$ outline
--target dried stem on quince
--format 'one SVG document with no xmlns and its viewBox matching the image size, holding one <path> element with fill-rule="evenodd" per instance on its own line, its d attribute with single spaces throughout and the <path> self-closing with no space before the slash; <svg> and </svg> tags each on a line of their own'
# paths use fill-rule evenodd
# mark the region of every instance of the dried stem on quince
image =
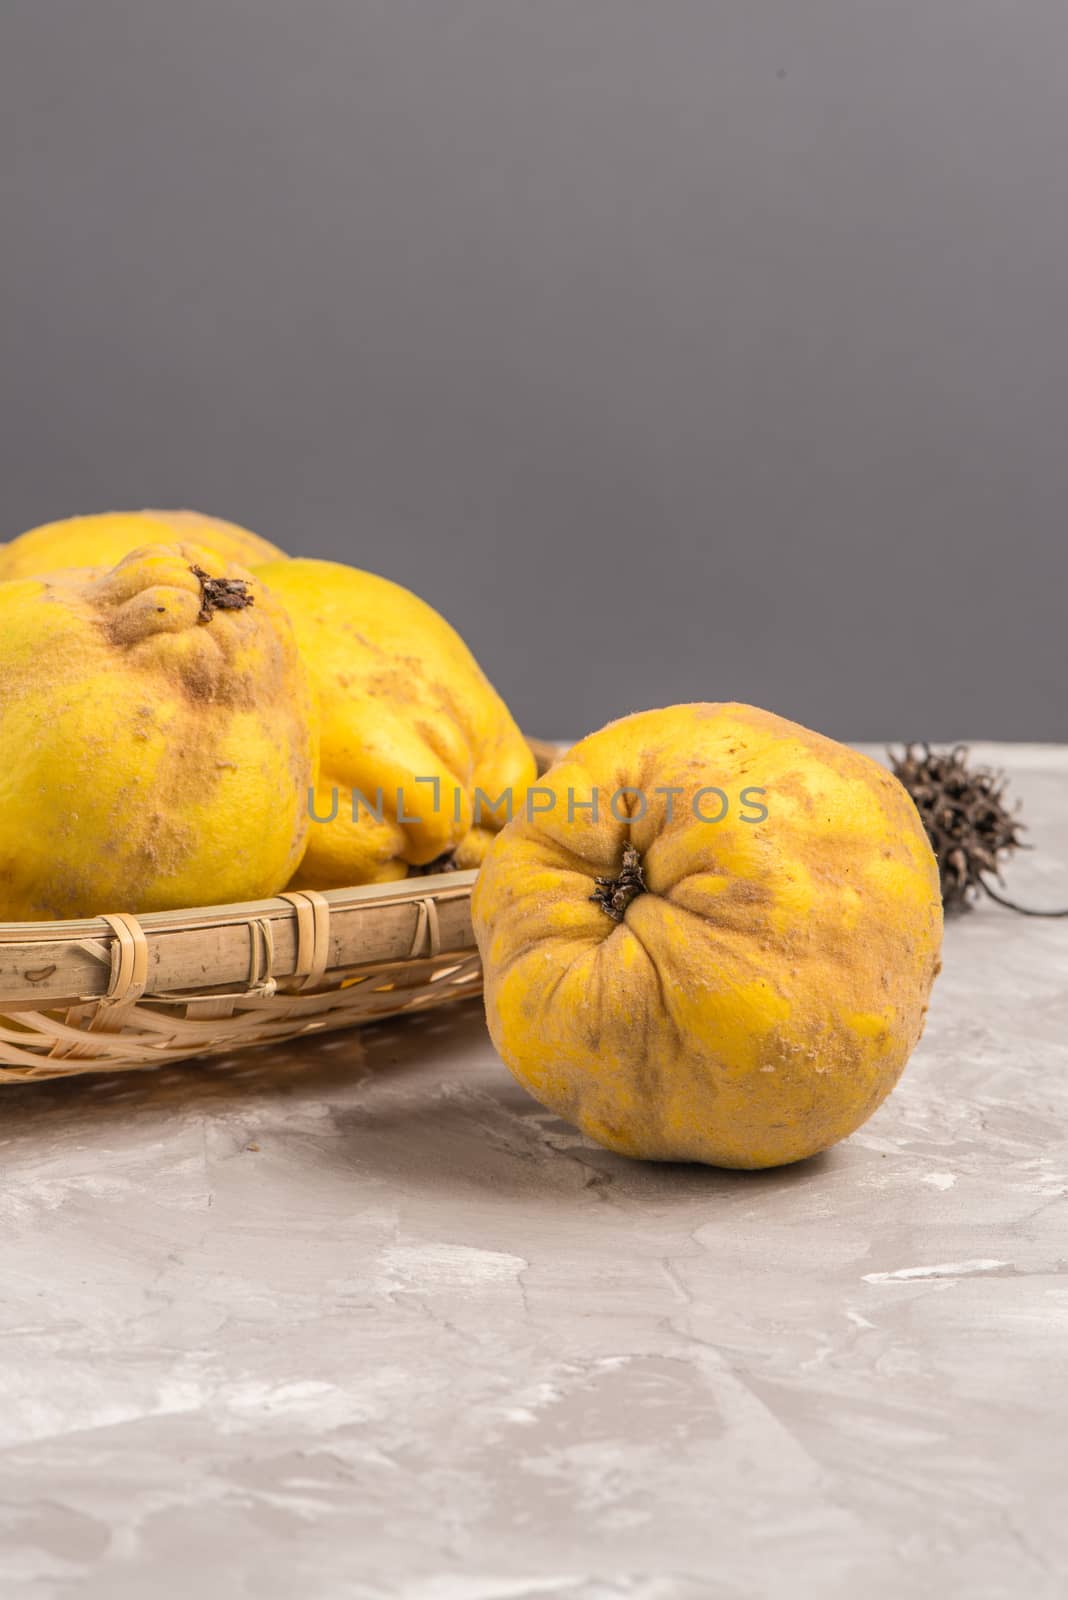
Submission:
<svg viewBox="0 0 1068 1600">
<path fill-rule="evenodd" d="M 621 872 L 617 877 L 601 876 L 596 877 L 596 889 L 590 900 L 595 903 L 616 923 L 622 922 L 628 906 L 646 890 L 640 854 L 633 846 L 628 845 L 624 848 Z"/>
<path fill-rule="evenodd" d="M 212 577 L 198 566 L 194 565 L 190 569 L 201 584 L 201 607 L 197 622 L 208 623 L 217 610 L 245 610 L 254 604 L 254 597 L 249 591 L 248 581 Z"/>
</svg>

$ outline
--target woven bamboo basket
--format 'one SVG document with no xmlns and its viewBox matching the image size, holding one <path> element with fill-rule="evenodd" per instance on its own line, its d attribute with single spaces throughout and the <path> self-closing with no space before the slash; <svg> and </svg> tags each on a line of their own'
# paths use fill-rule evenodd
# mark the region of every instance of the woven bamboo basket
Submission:
<svg viewBox="0 0 1068 1600">
<path fill-rule="evenodd" d="M 416 876 L 394 883 L 320 893 L 296 890 L 267 901 L 141 915 L 118 913 L 89 920 L 0 924 L 0 1083 L 19 1083 L 94 1072 L 153 1067 L 195 1056 L 208 1056 L 439 1006 L 481 993 L 482 973 L 471 924 L 470 903 L 475 871 Z M 557 748 L 531 740 L 541 771 L 551 764 Z"/>
</svg>

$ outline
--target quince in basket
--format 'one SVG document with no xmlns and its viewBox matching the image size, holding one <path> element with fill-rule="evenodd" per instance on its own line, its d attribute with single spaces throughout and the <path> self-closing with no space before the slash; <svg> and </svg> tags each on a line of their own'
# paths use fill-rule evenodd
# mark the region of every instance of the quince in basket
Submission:
<svg viewBox="0 0 1068 1600">
<path fill-rule="evenodd" d="M 476 866 L 497 829 L 508 819 L 507 803 L 520 807 L 535 775 L 535 761 L 510 712 L 454 629 L 427 603 L 397 584 L 373 574 L 328 561 L 301 558 L 268 563 L 256 572 L 288 607 L 321 709 L 321 759 L 315 794 L 315 815 L 296 886 L 321 889 L 393 880 L 448 853 L 456 866 Z"/>
<path fill-rule="evenodd" d="M 73 517 L 34 527 L 0 548 L 0 579 L 39 576 L 70 568 L 111 568 L 133 550 L 153 544 L 193 543 L 225 561 L 236 561 L 247 567 L 283 556 L 283 552 L 251 531 L 236 524 L 188 510 L 146 510 L 134 512 L 111 512 Z"/>
<path fill-rule="evenodd" d="M 695 704 L 629 716 L 584 739 L 540 781 L 536 804 L 504 829 L 489 849 L 473 898 L 473 921 L 484 964 L 487 1016 L 496 1047 L 521 1083 L 547 1106 L 609 1148 L 631 1156 L 757 1168 L 792 1162 L 824 1149 L 860 1126 L 890 1092 L 922 1031 L 930 988 L 938 969 L 942 919 L 938 868 L 916 808 L 899 781 L 864 755 L 768 713 L 740 704 Z"/>
<path fill-rule="evenodd" d="M 137 549 L 107 573 L 76 570 L 0 583 L 0 919 L 59 919 L 119 911 L 137 912 L 270 897 L 284 887 L 300 859 L 307 827 L 306 791 L 315 769 L 315 737 L 308 682 L 284 608 L 249 573 L 194 544 Z"/>
</svg>

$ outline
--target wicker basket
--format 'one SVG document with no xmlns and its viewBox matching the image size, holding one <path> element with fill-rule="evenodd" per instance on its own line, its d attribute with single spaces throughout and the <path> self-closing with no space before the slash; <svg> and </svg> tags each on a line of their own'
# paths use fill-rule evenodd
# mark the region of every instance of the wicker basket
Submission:
<svg viewBox="0 0 1068 1600">
<path fill-rule="evenodd" d="M 16 1083 L 85 1073 L 157 1066 L 193 1056 L 218 1054 L 439 1005 L 481 992 L 481 968 L 471 926 L 470 903 L 475 871 L 412 877 L 397 883 L 319 893 L 294 891 L 267 901 L 134 916 L 119 914 L 79 921 L 0 924 L 0 1083 Z M 555 747 L 531 740 L 541 771 L 555 758 Z"/>
</svg>

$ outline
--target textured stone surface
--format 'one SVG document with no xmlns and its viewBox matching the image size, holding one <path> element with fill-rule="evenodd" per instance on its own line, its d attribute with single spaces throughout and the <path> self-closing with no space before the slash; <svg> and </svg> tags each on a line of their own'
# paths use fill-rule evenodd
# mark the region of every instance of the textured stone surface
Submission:
<svg viewBox="0 0 1068 1600">
<path fill-rule="evenodd" d="M 0 1091 L 0 1590 L 6 1596 L 160 1600 L 233 1594 L 275 1600 L 402 1596 L 406 1600 L 730 1600 L 774 1594 L 1063 1598 L 1068 1580 L 1068 1147 L 1068 923 L 1028 921 L 990 906 L 951 926 L 927 1035 L 898 1090 L 865 1129 L 827 1156 L 762 1176 L 631 1164 L 597 1149 L 531 1102 L 496 1063 L 475 1007 L 204 1068 Z M 1021 747 L 992 752 L 1011 766 L 1037 849 L 1013 870 L 1011 889 L 1036 901 L 1068 902 L 1068 752 Z"/>
</svg>

